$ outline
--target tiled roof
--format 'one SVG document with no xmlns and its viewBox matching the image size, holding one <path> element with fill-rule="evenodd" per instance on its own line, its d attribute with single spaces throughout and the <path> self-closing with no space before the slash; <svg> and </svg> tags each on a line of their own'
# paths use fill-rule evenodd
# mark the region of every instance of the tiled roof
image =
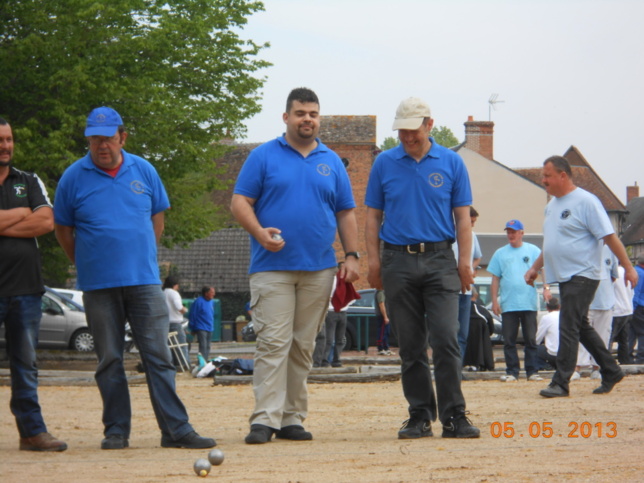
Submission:
<svg viewBox="0 0 644 483">
<path fill-rule="evenodd" d="M 200 291 L 202 286 L 213 285 L 218 292 L 245 292 L 249 291 L 248 278 L 248 270 L 250 258 L 250 242 L 248 233 L 240 228 L 228 228 L 215 231 L 207 238 L 195 241 L 185 248 L 177 247 L 170 249 L 159 247 L 158 254 L 159 265 L 170 263 L 178 269 L 178 275 L 181 281 L 181 289 L 183 293 Z"/>
<path fill-rule="evenodd" d="M 623 225 L 624 232 L 621 238 L 625 246 L 644 243 L 644 197 L 639 197 L 637 198 L 633 198 L 626 207 L 629 212 Z"/>
<path fill-rule="evenodd" d="M 571 146 L 566 152 L 564 156 L 570 163 L 572 171 L 574 184 L 592 193 L 599 198 L 607 212 L 625 212 L 626 208 L 623 204 L 614 194 L 597 174 L 575 146 Z M 520 174 L 541 186 L 542 168 L 538 168 L 518 168 L 514 170 Z"/>
<path fill-rule="evenodd" d="M 352 116 L 345 115 L 341 116 L 321 116 L 319 137 L 323 143 L 328 145 L 336 143 L 341 144 L 376 144 L 376 116 Z"/>
</svg>

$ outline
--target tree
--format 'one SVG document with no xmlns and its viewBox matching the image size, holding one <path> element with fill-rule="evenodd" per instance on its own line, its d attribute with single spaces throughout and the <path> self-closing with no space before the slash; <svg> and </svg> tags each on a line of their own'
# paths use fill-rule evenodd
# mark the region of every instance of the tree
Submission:
<svg viewBox="0 0 644 483">
<path fill-rule="evenodd" d="M 129 134 L 126 149 L 145 158 L 154 164 L 164 182 L 173 207 L 167 213 L 163 243 L 168 246 L 204 237 L 218 226 L 218 210 L 207 199 L 208 192 L 222 187 L 216 177 L 218 169 L 214 162 L 227 148 L 217 142 L 226 137 L 244 137 L 244 121 L 260 111 L 259 92 L 266 79 L 253 74 L 270 64 L 256 57 L 268 44 L 259 45 L 238 35 L 252 13 L 264 9 L 261 2 L 249 0 L 113 0 L 106 2 L 91 0 L 14 0 L 1 3 L 0 12 L 0 114 L 12 124 L 16 141 L 15 159 L 20 168 L 38 173 L 52 193 L 64 169 L 88 150 L 83 134 L 86 116 L 95 107 L 106 105 L 119 110 Z M 47 278 L 59 281 L 60 254 L 53 237 L 49 235 L 43 238 L 44 271 Z"/>
<path fill-rule="evenodd" d="M 431 132 L 431 135 L 437 143 L 445 147 L 452 147 L 458 145 L 460 142 L 453 133 L 450 129 L 445 126 L 439 126 L 438 128 L 434 127 Z"/>
<path fill-rule="evenodd" d="M 439 126 L 438 128 L 434 127 L 430 133 L 437 143 L 446 147 L 452 147 L 458 145 L 460 142 L 449 128 L 445 126 Z M 380 151 L 384 151 L 396 147 L 399 143 L 399 139 L 392 137 L 386 137 L 380 147 Z"/>
<path fill-rule="evenodd" d="M 399 138 L 390 137 L 386 137 L 380 147 L 380 150 L 383 151 L 390 149 L 399 145 Z"/>
</svg>

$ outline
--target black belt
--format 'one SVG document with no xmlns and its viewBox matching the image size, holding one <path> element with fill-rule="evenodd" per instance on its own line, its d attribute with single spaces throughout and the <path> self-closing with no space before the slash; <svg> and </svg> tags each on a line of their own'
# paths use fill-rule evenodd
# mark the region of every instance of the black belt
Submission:
<svg viewBox="0 0 644 483">
<path fill-rule="evenodd" d="M 396 245 L 384 242 L 384 248 L 390 250 L 405 252 L 412 254 L 422 253 L 429 252 L 435 252 L 451 248 L 452 242 L 450 241 L 442 241 L 440 242 L 426 242 L 408 245 Z"/>
</svg>

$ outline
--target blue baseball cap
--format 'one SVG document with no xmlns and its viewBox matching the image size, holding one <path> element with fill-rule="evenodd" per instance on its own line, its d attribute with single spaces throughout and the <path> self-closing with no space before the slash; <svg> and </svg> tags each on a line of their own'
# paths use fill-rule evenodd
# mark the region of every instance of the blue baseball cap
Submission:
<svg viewBox="0 0 644 483">
<path fill-rule="evenodd" d="M 94 136 L 101 136 L 112 137 L 117 131 L 118 127 L 123 125 L 123 122 L 119 114 L 114 109 L 107 107 L 100 107 L 93 110 L 88 117 L 85 132 L 85 137 Z"/>
<path fill-rule="evenodd" d="M 510 229 L 517 230 L 524 230 L 524 226 L 523 225 L 519 220 L 514 219 L 507 222 L 505 227 L 504 230 Z"/>
</svg>

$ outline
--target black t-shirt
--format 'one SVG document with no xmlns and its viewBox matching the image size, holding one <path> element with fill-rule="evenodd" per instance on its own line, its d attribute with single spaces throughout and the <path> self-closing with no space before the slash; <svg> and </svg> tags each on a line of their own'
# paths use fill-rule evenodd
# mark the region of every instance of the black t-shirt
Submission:
<svg viewBox="0 0 644 483">
<path fill-rule="evenodd" d="M 41 260 L 36 237 L 24 238 L 0 236 L 0 296 L 6 297 L 42 293 L 44 292 L 43 282 L 41 272 Z M 4 210 L 19 207 L 27 207 L 34 211 L 43 207 L 52 206 L 48 198 L 46 188 L 37 175 L 18 170 L 11 166 L 8 177 L 0 187 L 0 209 Z"/>
</svg>

